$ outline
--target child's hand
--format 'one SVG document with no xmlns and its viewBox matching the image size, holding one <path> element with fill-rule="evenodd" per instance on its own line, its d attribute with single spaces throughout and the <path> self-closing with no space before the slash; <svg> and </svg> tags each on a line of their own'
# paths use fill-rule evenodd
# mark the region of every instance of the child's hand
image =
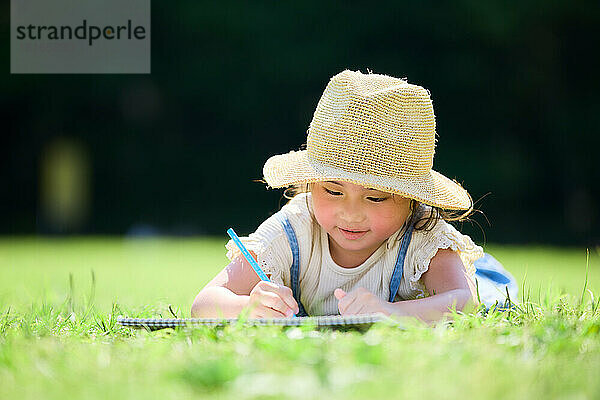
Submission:
<svg viewBox="0 0 600 400">
<path fill-rule="evenodd" d="M 250 300 L 249 305 L 250 309 L 249 318 L 280 318 L 291 317 L 294 313 L 298 313 L 299 309 L 297 303 L 294 298 L 292 290 L 288 287 L 265 281 L 261 281 L 250 291 Z"/>
<path fill-rule="evenodd" d="M 338 308 L 341 315 L 354 315 L 359 314 L 382 313 L 389 315 L 391 311 L 387 309 L 390 303 L 382 300 L 372 293 L 363 288 L 358 288 L 348 293 L 339 288 L 334 291 L 335 297 L 339 300 L 338 304 Z"/>
</svg>

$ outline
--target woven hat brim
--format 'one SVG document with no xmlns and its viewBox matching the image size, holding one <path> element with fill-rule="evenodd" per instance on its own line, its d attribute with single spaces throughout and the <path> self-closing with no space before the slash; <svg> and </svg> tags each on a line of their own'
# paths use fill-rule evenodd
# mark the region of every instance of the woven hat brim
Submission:
<svg viewBox="0 0 600 400">
<path fill-rule="evenodd" d="M 264 179 L 271 188 L 287 187 L 296 184 L 309 183 L 330 180 L 338 180 L 345 181 L 410 198 L 426 204 L 448 210 L 466 210 L 472 207 L 472 201 L 467 191 L 454 181 L 435 171 L 431 170 L 427 173 L 418 177 L 404 178 L 390 178 L 354 173 L 313 162 L 308 158 L 306 149 L 274 156 L 268 159 L 263 168 Z"/>
</svg>

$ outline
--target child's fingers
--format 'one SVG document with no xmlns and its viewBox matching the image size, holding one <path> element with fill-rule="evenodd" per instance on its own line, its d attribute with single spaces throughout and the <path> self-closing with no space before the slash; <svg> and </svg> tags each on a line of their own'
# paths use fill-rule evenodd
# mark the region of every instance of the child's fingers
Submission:
<svg viewBox="0 0 600 400">
<path fill-rule="evenodd" d="M 258 290 L 265 291 L 269 291 L 273 292 L 278 290 L 279 285 L 276 284 L 268 281 L 261 281 L 256 284 L 256 285 L 253 290 L 254 291 Z"/>
<path fill-rule="evenodd" d="M 338 288 L 334 290 L 334 296 L 339 300 L 341 300 L 345 295 L 346 297 L 346 292 L 343 290 L 339 288 Z"/>
<path fill-rule="evenodd" d="M 293 310 L 291 307 L 289 307 L 277 293 L 269 292 L 264 292 L 261 298 L 261 304 L 262 304 L 283 314 L 284 315 Z"/>
<path fill-rule="evenodd" d="M 288 287 L 283 285 L 279 285 L 271 283 L 268 287 L 267 290 L 271 291 L 278 295 L 287 306 L 291 310 L 295 313 L 299 312 L 298 304 L 294 298 L 292 290 Z"/>
<path fill-rule="evenodd" d="M 294 313 L 298 313 L 299 312 L 299 308 L 297 303 L 290 288 L 286 286 L 279 286 L 277 292 L 278 294 L 281 298 L 286 304 Z"/>
<path fill-rule="evenodd" d="M 250 313 L 250 318 L 284 318 L 287 316 L 282 313 L 278 311 L 264 305 L 260 304 L 255 307 Z"/>
<path fill-rule="evenodd" d="M 269 305 L 287 314 L 288 308 L 293 313 L 298 313 L 299 311 L 298 305 L 295 299 L 294 299 L 292 290 L 285 286 L 265 281 L 260 281 L 251 292 L 251 297 L 255 295 L 263 296 L 268 293 L 279 298 L 285 305 L 283 308 L 274 306 L 275 303 L 272 297 Z"/>
<path fill-rule="evenodd" d="M 364 306 L 366 305 L 359 301 L 354 301 L 353 303 L 348 306 L 345 310 L 344 315 L 355 315 L 363 313 L 363 311 L 366 307 Z"/>
<path fill-rule="evenodd" d="M 359 287 L 346 294 L 338 303 L 338 308 L 341 315 L 346 315 L 355 314 L 359 312 L 364 304 L 374 295 L 365 288 Z"/>
<path fill-rule="evenodd" d="M 344 297 L 339 300 L 338 304 L 338 308 L 341 315 L 345 315 L 347 310 L 350 305 L 354 303 L 357 297 L 357 291 L 352 291 L 350 292 L 345 294 Z"/>
</svg>

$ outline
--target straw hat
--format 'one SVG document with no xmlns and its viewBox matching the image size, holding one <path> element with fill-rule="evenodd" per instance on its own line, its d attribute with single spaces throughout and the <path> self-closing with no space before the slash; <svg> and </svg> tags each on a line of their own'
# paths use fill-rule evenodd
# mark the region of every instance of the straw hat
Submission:
<svg viewBox="0 0 600 400">
<path fill-rule="evenodd" d="M 308 131 L 306 150 L 294 151 L 269 158 L 263 168 L 264 179 L 271 188 L 287 187 L 294 184 L 333 180 L 345 181 L 414 199 L 429 205 L 451 210 L 466 210 L 472 206 L 471 196 L 460 185 L 432 169 L 435 144 L 435 118 L 429 92 L 420 86 L 409 84 L 404 80 L 384 75 L 356 72 L 346 70 L 332 77 L 318 104 Z"/>
</svg>

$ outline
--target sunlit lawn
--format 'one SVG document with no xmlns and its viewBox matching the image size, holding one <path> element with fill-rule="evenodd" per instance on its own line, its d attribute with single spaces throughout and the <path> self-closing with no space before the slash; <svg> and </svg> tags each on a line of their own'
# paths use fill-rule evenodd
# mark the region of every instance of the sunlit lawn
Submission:
<svg viewBox="0 0 600 400">
<path fill-rule="evenodd" d="M 179 316 L 189 316 L 189 307 L 198 290 L 227 263 L 224 250 L 225 238 L 203 239 L 162 239 L 128 240 L 119 238 L 65 239 L 4 238 L 0 244 L 0 398 L 180 398 L 195 395 L 223 398 L 364 398 L 368 397 L 431 398 L 600 398 L 600 322 L 597 299 L 590 298 L 600 292 L 600 258 L 596 249 L 590 249 L 588 263 L 585 249 L 489 246 L 486 250 L 498 258 L 526 288 L 526 296 L 531 305 L 509 315 L 500 313 L 459 316 L 455 323 L 432 328 L 419 325 L 408 325 L 405 331 L 377 325 L 366 333 L 315 332 L 296 329 L 231 327 L 223 330 L 161 331 L 153 333 L 134 331 L 113 325 L 116 315 L 145 316 L 170 316 L 167 306 L 171 304 Z M 589 291 L 579 305 L 585 283 Z"/>
</svg>

